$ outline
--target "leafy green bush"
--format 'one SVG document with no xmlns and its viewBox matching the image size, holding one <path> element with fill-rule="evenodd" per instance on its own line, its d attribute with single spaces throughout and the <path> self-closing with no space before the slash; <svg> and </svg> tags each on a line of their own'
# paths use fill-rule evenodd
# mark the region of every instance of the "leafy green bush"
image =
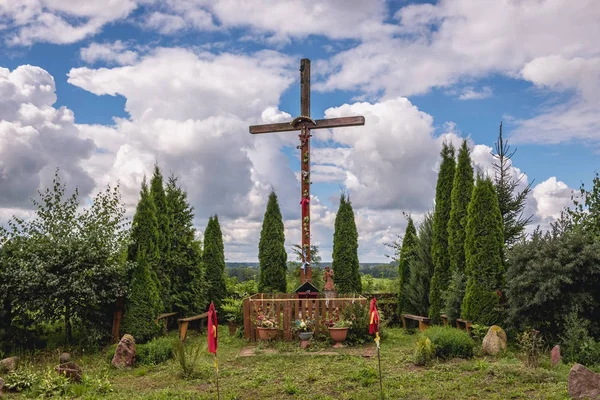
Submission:
<svg viewBox="0 0 600 400">
<path fill-rule="evenodd" d="M 489 325 L 472 324 L 471 329 L 471 333 L 473 338 L 479 342 L 482 342 L 490 327 Z"/>
<path fill-rule="evenodd" d="M 370 321 L 369 310 L 369 305 L 356 302 L 353 304 L 348 305 L 340 315 L 340 320 L 346 320 L 352 322 L 352 324 L 348 332 L 348 335 L 345 343 L 349 345 L 358 345 L 366 343 L 373 343 L 374 336 L 369 334 L 369 325 Z M 382 311 L 379 309 L 380 322 L 379 333 L 380 337 L 384 337 L 383 329 L 384 331 L 384 317 Z"/>
<path fill-rule="evenodd" d="M 21 367 L 16 370 L 11 372 L 3 377 L 5 384 L 5 388 L 11 391 L 21 392 L 30 388 L 40 382 L 40 376 L 30 369 L 26 367 Z"/>
<path fill-rule="evenodd" d="M 588 335 L 590 322 L 578 316 L 578 312 L 574 309 L 565 319 L 564 333 L 560 336 L 562 348 L 561 348 L 565 361 L 570 362 L 576 362 L 585 365 L 600 365 L 600 342 L 596 342 Z"/>
<path fill-rule="evenodd" d="M 111 363 L 115 353 L 118 344 L 115 343 L 107 347 L 107 348 L 105 351 L 105 358 L 108 363 Z"/>
<path fill-rule="evenodd" d="M 136 346 L 136 363 L 143 365 L 151 365 L 163 363 L 173 357 L 173 339 L 169 337 L 163 337 L 154 339 L 147 343 Z"/>
<path fill-rule="evenodd" d="M 422 336 L 418 341 L 414 357 L 416 365 L 427 365 L 435 356 L 435 346 L 428 337 Z"/>
<path fill-rule="evenodd" d="M 40 397 L 60 397 L 66 394 L 69 389 L 70 384 L 69 380 L 65 375 L 61 374 L 57 374 L 52 368 L 48 368 L 44 374 L 39 381 L 38 386 L 35 391 L 39 394 Z"/>
<path fill-rule="evenodd" d="M 435 356 L 442 359 L 448 359 L 456 357 L 461 358 L 469 358 L 473 357 L 474 342 L 467 332 L 449 327 L 434 326 L 428 329 L 424 332 L 424 336 L 430 339 L 435 347 Z"/>
<path fill-rule="evenodd" d="M 229 297 L 224 299 L 222 307 L 222 310 L 225 314 L 227 321 L 240 325 L 243 325 L 243 299 L 238 299 Z"/>
</svg>

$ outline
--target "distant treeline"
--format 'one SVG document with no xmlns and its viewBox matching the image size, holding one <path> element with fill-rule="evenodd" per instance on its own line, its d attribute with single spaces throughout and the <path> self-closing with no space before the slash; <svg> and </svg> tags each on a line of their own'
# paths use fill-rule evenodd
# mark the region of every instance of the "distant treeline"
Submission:
<svg viewBox="0 0 600 400">
<path fill-rule="evenodd" d="M 258 279 L 259 269 L 259 264 L 251 262 L 226 262 L 226 270 L 229 277 L 235 277 L 241 282 Z M 362 275 L 370 275 L 375 278 L 387 278 L 394 279 L 398 277 L 398 269 L 397 262 L 393 262 L 388 264 L 368 263 L 360 263 L 360 268 L 359 270 Z M 321 266 L 330 265 L 332 263 L 321 262 Z"/>
</svg>

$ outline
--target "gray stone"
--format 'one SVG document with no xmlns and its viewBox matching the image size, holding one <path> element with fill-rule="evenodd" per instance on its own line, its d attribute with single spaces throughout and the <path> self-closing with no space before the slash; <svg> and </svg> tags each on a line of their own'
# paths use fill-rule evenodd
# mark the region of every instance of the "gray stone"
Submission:
<svg viewBox="0 0 600 400">
<path fill-rule="evenodd" d="M 11 357 L 1 360 L 0 361 L 0 372 L 9 372 L 13 371 L 17 369 L 19 364 L 19 357 L 13 356 L 15 357 Z"/>
<path fill-rule="evenodd" d="M 59 363 L 62 364 L 69 362 L 71 360 L 71 356 L 69 353 L 65 352 L 64 352 L 60 355 L 59 359 Z"/>
<path fill-rule="evenodd" d="M 498 354 L 502 351 L 506 351 L 507 347 L 507 337 L 505 331 L 499 326 L 494 325 L 489 328 L 487 333 L 483 340 L 482 345 L 482 351 L 486 354 L 494 356 Z"/>
<path fill-rule="evenodd" d="M 591 371 L 580 364 L 575 364 L 571 369 L 568 378 L 568 392 L 572 399 L 600 400 L 600 375 Z"/>
</svg>

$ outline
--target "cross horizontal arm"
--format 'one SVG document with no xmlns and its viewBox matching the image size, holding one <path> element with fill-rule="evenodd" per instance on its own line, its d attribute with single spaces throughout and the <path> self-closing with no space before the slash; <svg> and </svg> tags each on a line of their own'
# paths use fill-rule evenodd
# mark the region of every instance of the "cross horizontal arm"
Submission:
<svg viewBox="0 0 600 400">
<path fill-rule="evenodd" d="M 309 126 L 310 129 L 317 129 L 332 128 L 350 126 L 360 126 L 365 124 L 365 120 L 363 116 L 353 116 L 347 117 L 316 120 L 314 126 Z M 300 130 L 302 126 L 295 126 L 288 123 L 277 123 L 273 124 L 256 125 L 248 127 L 251 134 L 259 134 L 275 132 L 282 132 Z"/>
</svg>

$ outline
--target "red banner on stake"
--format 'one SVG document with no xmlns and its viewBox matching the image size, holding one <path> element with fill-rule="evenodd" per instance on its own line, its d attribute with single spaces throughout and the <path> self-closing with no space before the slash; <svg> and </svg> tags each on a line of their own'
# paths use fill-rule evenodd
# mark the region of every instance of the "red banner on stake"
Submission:
<svg viewBox="0 0 600 400">
<path fill-rule="evenodd" d="M 213 302 L 211 302 L 208 312 L 208 351 L 216 355 L 217 350 L 218 334 L 218 325 L 217 314 Z"/>
<path fill-rule="evenodd" d="M 370 306 L 370 319 L 369 332 L 370 334 L 374 334 L 378 332 L 379 322 L 379 317 L 376 305 L 376 299 L 375 297 L 371 299 Z"/>
</svg>

